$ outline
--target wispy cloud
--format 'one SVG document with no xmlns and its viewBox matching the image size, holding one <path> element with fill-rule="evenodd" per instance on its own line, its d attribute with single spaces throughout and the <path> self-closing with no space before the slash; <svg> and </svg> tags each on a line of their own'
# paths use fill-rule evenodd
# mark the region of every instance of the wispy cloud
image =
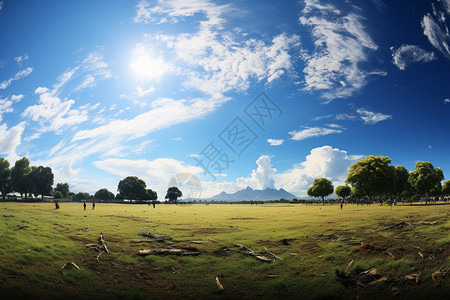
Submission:
<svg viewBox="0 0 450 300">
<path fill-rule="evenodd" d="M 393 118 L 391 117 L 393 116 L 380 113 L 373 112 L 362 108 L 357 108 L 357 112 L 362 120 L 363 120 L 365 124 L 370 125 L 376 124 L 376 123 L 387 120 Z"/>
<path fill-rule="evenodd" d="M 293 140 L 303 140 L 312 137 L 324 136 L 325 135 L 337 133 L 342 133 L 344 129 L 332 127 L 308 127 L 304 129 L 297 131 L 292 131 L 288 133 L 293 136 L 290 138 Z"/>
<path fill-rule="evenodd" d="M 10 86 L 12 82 L 18 80 L 31 74 L 33 70 L 33 68 L 29 67 L 25 69 L 20 71 L 17 73 L 12 77 L 7 80 L 4 80 L 4 81 L 0 83 L 0 89 L 5 89 Z"/>
<path fill-rule="evenodd" d="M 4 1 L 0 1 L 0 10 L 2 10 L 4 3 Z"/>
<path fill-rule="evenodd" d="M 304 51 L 303 56 L 306 65 L 303 71 L 305 75 L 304 90 L 320 92 L 322 97 L 329 100 L 348 97 L 353 95 L 367 84 L 370 76 L 375 75 L 387 75 L 381 71 L 367 71 L 362 65 L 368 62 L 370 53 L 379 49 L 365 30 L 363 23 L 363 18 L 357 11 L 346 14 L 331 4 L 323 4 L 317 0 L 306 0 L 302 15 L 299 19 L 300 24 L 311 29 L 315 49 L 311 55 Z"/>
<path fill-rule="evenodd" d="M 15 61 L 20 64 L 21 63 L 24 61 L 29 59 L 29 56 L 27 54 L 23 54 L 25 55 L 15 57 Z"/>
<path fill-rule="evenodd" d="M 441 0 L 443 1 L 432 2 L 432 13 L 429 13 L 424 16 L 421 22 L 422 29 L 424 34 L 432 45 L 449 59 L 450 59 L 450 40 L 449 25 L 448 21 L 450 18 L 450 0 Z"/>
<path fill-rule="evenodd" d="M 282 139 L 267 139 L 267 142 L 272 146 L 278 146 L 283 144 L 284 140 Z"/>
<path fill-rule="evenodd" d="M 433 52 L 426 51 L 418 46 L 414 45 L 403 45 L 398 48 L 392 47 L 390 48 L 392 52 L 393 62 L 400 70 L 405 70 L 408 65 L 412 63 L 420 63 L 418 62 L 426 63 L 435 60 L 436 58 Z"/>
<path fill-rule="evenodd" d="M 3 114 L 12 112 L 14 111 L 13 106 L 14 102 L 18 102 L 25 96 L 21 95 L 12 95 L 10 99 L 8 98 L 0 99 L 0 122 L 2 121 L 3 115 Z"/>
</svg>

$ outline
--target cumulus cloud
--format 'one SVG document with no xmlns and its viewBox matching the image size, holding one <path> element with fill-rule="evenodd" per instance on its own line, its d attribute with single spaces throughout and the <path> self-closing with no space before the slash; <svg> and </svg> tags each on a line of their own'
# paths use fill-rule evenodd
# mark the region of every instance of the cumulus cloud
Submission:
<svg viewBox="0 0 450 300">
<path fill-rule="evenodd" d="M 363 120 L 365 124 L 370 125 L 376 124 L 376 123 L 387 120 L 393 118 L 391 117 L 393 116 L 380 113 L 372 112 L 362 108 L 357 108 L 357 112 L 362 120 Z"/>
<path fill-rule="evenodd" d="M 342 133 L 343 129 L 339 127 L 333 126 L 330 126 L 326 127 L 308 127 L 304 129 L 297 131 L 292 131 L 288 134 L 292 135 L 291 139 L 296 140 L 303 140 L 311 137 L 315 137 L 322 136 L 335 133 Z"/>
<path fill-rule="evenodd" d="M 18 80 L 27 76 L 31 74 L 33 70 L 33 68 L 29 67 L 25 69 L 20 71 L 17 73 L 12 77 L 7 80 L 4 80 L 4 81 L 0 83 L 0 89 L 5 89 L 10 86 L 12 82 Z"/>
<path fill-rule="evenodd" d="M 308 188 L 316 177 L 326 177 L 333 181 L 334 185 L 343 184 L 347 175 L 349 168 L 353 163 L 362 158 L 362 155 L 349 155 L 346 151 L 328 146 L 313 148 L 310 153 L 303 162 L 293 165 L 293 167 L 283 172 L 278 173 L 272 166 L 270 157 L 266 155 L 260 156 L 256 162 L 258 166 L 249 177 L 243 177 L 239 178 L 234 182 L 202 182 L 204 189 L 203 196 L 210 197 L 224 191 L 228 193 L 233 193 L 249 186 L 254 189 L 264 189 L 269 187 L 278 189 L 282 188 L 297 196 L 304 197 Z"/>
<path fill-rule="evenodd" d="M 13 106 L 13 105 L 15 102 L 19 102 L 23 97 L 23 95 L 12 95 L 10 99 L 8 98 L 0 99 L 0 122 L 1 122 L 3 118 L 3 114 L 12 112 L 14 111 Z"/>
<path fill-rule="evenodd" d="M 278 146 L 283 144 L 284 140 L 282 139 L 267 139 L 267 142 L 272 146 Z"/>
<path fill-rule="evenodd" d="M 282 173 L 275 175 L 275 188 L 282 188 L 298 196 L 306 196 L 306 192 L 308 188 L 312 183 L 315 178 L 322 177 L 329 178 L 336 185 L 344 182 L 348 172 L 349 168 L 354 162 L 362 157 L 361 155 L 349 156 L 346 151 L 330 147 L 332 146 L 325 146 L 312 149 L 310 154 L 307 156 L 305 161 L 295 165 L 290 169 Z"/>
<path fill-rule="evenodd" d="M 446 98 L 445 100 L 444 98 L 444 103 L 450 103 L 450 98 Z"/>
<path fill-rule="evenodd" d="M 405 70 L 408 65 L 412 63 L 417 63 L 421 62 L 424 63 L 432 61 L 436 59 L 434 52 L 428 52 L 418 46 L 414 45 L 403 45 L 398 48 L 392 47 L 391 48 L 393 59 L 393 63 L 401 70 Z"/>
<path fill-rule="evenodd" d="M 429 13 L 424 16 L 421 22 L 422 29 L 424 34 L 428 39 L 430 43 L 446 57 L 450 60 L 450 40 L 449 25 L 448 21 L 450 18 L 450 0 L 441 0 L 443 1 L 433 2 L 432 5 L 432 13 Z"/>
<path fill-rule="evenodd" d="M 375 75 L 386 75 L 386 72 L 374 71 L 367 71 L 363 67 L 369 60 L 370 53 L 377 50 L 377 46 L 365 30 L 363 23 L 363 17 L 356 12 L 344 13 L 331 4 L 324 4 L 316 0 L 307 0 L 299 20 L 300 24 L 311 29 L 311 33 L 314 40 L 314 50 L 310 55 L 304 50 L 303 57 L 306 64 L 303 71 L 305 75 L 305 91 L 319 91 L 322 97 L 329 100 L 348 97 L 353 95 L 367 84 L 370 76 Z"/>
<path fill-rule="evenodd" d="M 22 122 L 8 129 L 7 124 L 0 124 L 0 155 L 6 154 L 11 162 L 17 160 L 16 148 L 21 144 L 21 140 L 22 134 L 25 128 L 25 122 Z"/>
<path fill-rule="evenodd" d="M 271 167 L 271 158 L 266 155 L 261 155 L 256 162 L 257 166 L 257 169 L 252 171 L 251 177 L 245 178 L 242 177 L 237 179 L 237 185 L 243 188 L 248 186 L 254 189 L 263 190 L 267 188 L 274 188 L 274 174 L 278 171 Z"/>
</svg>

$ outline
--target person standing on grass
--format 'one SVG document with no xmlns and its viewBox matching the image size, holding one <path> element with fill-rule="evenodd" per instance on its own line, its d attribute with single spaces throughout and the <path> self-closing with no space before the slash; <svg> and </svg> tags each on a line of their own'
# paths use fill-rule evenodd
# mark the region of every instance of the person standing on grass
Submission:
<svg viewBox="0 0 450 300">
<path fill-rule="evenodd" d="M 84 210 L 86 210 L 86 206 L 87 206 L 85 201 L 83 204 Z"/>
<path fill-rule="evenodd" d="M 343 201 L 340 201 L 340 207 L 342 211 L 343 208 Z"/>
<path fill-rule="evenodd" d="M 94 211 L 95 207 L 95 199 L 92 203 L 92 208 Z"/>
</svg>

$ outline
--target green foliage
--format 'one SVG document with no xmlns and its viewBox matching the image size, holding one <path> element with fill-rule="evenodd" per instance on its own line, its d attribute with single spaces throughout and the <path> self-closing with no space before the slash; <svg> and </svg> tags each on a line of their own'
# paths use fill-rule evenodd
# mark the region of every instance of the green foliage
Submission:
<svg viewBox="0 0 450 300">
<path fill-rule="evenodd" d="M 72 195 L 72 200 L 77 201 L 85 200 L 89 199 L 90 195 L 91 194 L 87 193 L 80 192 L 78 193 L 73 196 Z"/>
<path fill-rule="evenodd" d="M 25 156 L 15 162 L 15 166 L 11 170 L 11 178 L 13 190 L 20 193 L 21 195 L 25 194 L 25 198 L 27 197 L 27 193 L 31 191 L 31 187 L 30 185 L 28 176 L 31 171 L 29 161 Z"/>
<path fill-rule="evenodd" d="M 323 203 L 325 197 L 333 193 L 334 189 L 332 182 L 329 179 L 325 178 L 315 178 L 313 182 L 312 186 L 309 187 L 307 191 L 308 196 L 315 197 L 321 197 Z"/>
<path fill-rule="evenodd" d="M 63 198 L 63 194 L 59 191 L 55 191 L 54 194 L 54 199 L 61 199 Z"/>
<path fill-rule="evenodd" d="M 94 197 L 98 199 L 106 200 L 110 199 L 114 199 L 114 194 L 105 188 L 102 188 L 95 193 Z"/>
<path fill-rule="evenodd" d="M 448 196 L 450 195 L 450 180 L 448 180 L 444 182 L 442 188 L 442 194 Z"/>
<path fill-rule="evenodd" d="M 56 191 L 60 191 L 65 199 L 66 197 L 67 199 L 69 192 L 69 184 L 67 183 L 57 183 L 56 187 L 53 189 Z"/>
<path fill-rule="evenodd" d="M 335 192 L 337 196 L 342 198 L 345 199 L 345 198 L 350 196 L 351 194 L 351 188 L 348 186 L 344 186 L 340 185 L 336 187 Z"/>
<path fill-rule="evenodd" d="M 182 196 L 182 192 L 175 186 L 168 188 L 167 193 L 165 197 L 165 199 L 169 199 L 169 202 L 176 202 L 178 198 Z"/>
<path fill-rule="evenodd" d="M 121 196 L 126 199 L 133 199 L 137 200 L 144 199 L 146 196 L 147 191 L 146 190 L 146 185 L 144 181 L 135 176 L 129 176 L 119 182 L 118 186 L 118 190 Z"/>
<path fill-rule="evenodd" d="M 3 201 L 5 201 L 6 194 L 7 194 L 12 191 L 11 180 L 11 175 L 10 164 L 6 159 L 2 158 L 0 158 L 0 191 L 2 195 Z"/>
<path fill-rule="evenodd" d="M 31 186 L 32 190 L 37 194 L 42 196 L 42 201 L 45 195 L 49 195 L 52 189 L 54 175 L 51 168 L 47 167 L 40 166 L 36 168 L 34 166 L 29 175 L 29 179 Z"/>
<path fill-rule="evenodd" d="M 395 167 L 396 174 L 395 193 L 397 196 L 410 194 L 409 193 L 411 189 L 411 186 L 408 181 L 409 175 L 409 174 L 408 170 L 404 167 L 400 165 L 399 165 Z"/>
<path fill-rule="evenodd" d="M 146 199 L 144 200 L 156 200 L 158 199 L 157 192 L 150 189 L 147 189 L 146 194 Z"/>
<path fill-rule="evenodd" d="M 396 168 L 390 165 L 391 161 L 390 157 L 380 156 L 375 156 L 371 155 L 353 164 L 350 168 L 346 181 L 347 184 L 351 184 L 355 189 L 355 192 L 360 195 L 366 195 L 370 197 L 377 196 L 381 196 L 385 194 L 390 194 L 395 192 L 396 172 Z"/>
<path fill-rule="evenodd" d="M 436 168 L 429 162 L 422 162 L 418 161 L 415 166 L 415 170 L 410 172 L 408 181 L 415 190 L 417 192 L 422 195 L 425 195 L 428 199 L 428 195 L 432 194 L 437 192 L 437 190 L 441 190 L 441 181 L 444 179 L 443 172 L 440 168 Z"/>
</svg>

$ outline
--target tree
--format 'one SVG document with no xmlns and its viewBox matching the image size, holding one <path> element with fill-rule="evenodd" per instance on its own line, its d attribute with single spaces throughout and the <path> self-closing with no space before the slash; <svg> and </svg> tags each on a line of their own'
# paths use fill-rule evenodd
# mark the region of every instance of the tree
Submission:
<svg viewBox="0 0 450 300">
<path fill-rule="evenodd" d="M 340 185 L 336 187 L 335 192 L 337 196 L 343 198 L 345 201 L 345 198 L 350 196 L 351 194 L 351 188 L 348 186 L 347 186 Z"/>
<path fill-rule="evenodd" d="M 94 197 L 98 199 L 106 200 L 110 199 L 114 199 L 114 194 L 105 188 L 102 188 L 95 193 Z"/>
<path fill-rule="evenodd" d="M 62 194 L 64 198 L 67 198 L 70 191 L 69 190 L 69 184 L 67 183 L 57 183 L 57 184 L 54 190 L 56 191 L 60 191 Z"/>
<path fill-rule="evenodd" d="M 326 178 L 315 178 L 313 182 L 312 186 L 309 187 L 307 191 L 308 196 L 315 197 L 321 197 L 322 199 L 322 204 L 324 204 L 324 197 L 325 197 L 333 193 L 334 189 L 332 182 Z"/>
<path fill-rule="evenodd" d="M 44 200 L 44 196 L 50 194 L 51 192 L 54 178 L 54 174 L 52 173 L 52 169 L 49 167 L 38 166 L 40 167 L 33 167 L 29 175 L 29 181 L 31 185 L 31 188 L 33 191 L 35 193 L 42 196 L 42 201 Z"/>
<path fill-rule="evenodd" d="M 409 174 L 408 170 L 404 167 L 400 165 L 395 167 L 396 173 L 395 194 L 397 198 L 408 195 L 411 189 L 411 186 L 408 181 L 409 175 Z"/>
<path fill-rule="evenodd" d="M 121 196 L 125 199 L 132 199 L 139 200 L 145 198 L 146 194 L 146 186 L 145 182 L 137 177 L 133 176 L 129 176 L 119 182 L 118 186 L 118 190 Z"/>
<path fill-rule="evenodd" d="M 182 192 L 175 186 L 168 188 L 167 193 L 165 197 L 165 199 L 169 199 L 169 202 L 177 202 L 177 199 L 182 196 Z"/>
<path fill-rule="evenodd" d="M 146 192 L 146 200 L 157 200 L 158 196 L 157 197 L 157 192 L 150 189 L 147 189 Z"/>
<path fill-rule="evenodd" d="M 72 197 L 72 200 L 77 201 L 85 200 L 89 199 L 90 195 L 91 194 L 87 193 L 80 192 L 76 194 Z"/>
<path fill-rule="evenodd" d="M 63 198 L 63 194 L 59 191 L 55 191 L 54 194 L 54 199 L 61 199 Z"/>
<path fill-rule="evenodd" d="M 22 198 L 24 193 L 27 200 L 27 194 L 31 189 L 28 176 L 31 171 L 30 164 L 29 166 L 29 161 L 25 156 L 15 162 L 15 166 L 11 170 L 11 178 L 13 190 L 20 193 Z"/>
<path fill-rule="evenodd" d="M 373 196 L 381 196 L 386 194 L 390 194 L 395 191 L 396 174 L 395 167 L 390 165 L 391 161 L 390 157 L 380 156 L 375 156 L 371 155 L 353 164 L 350 168 L 346 181 L 347 184 L 351 184 L 356 190 L 359 195 L 363 194 L 369 197 L 371 201 Z"/>
<path fill-rule="evenodd" d="M 447 196 L 449 196 L 450 194 L 450 180 L 448 180 L 444 182 L 442 188 L 442 195 Z"/>
<path fill-rule="evenodd" d="M 429 194 L 441 189 L 441 182 L 444 178 L 443 172 L 440 168 L 436 168 L 429 162 L 422 162 L 418 161 L 415 166 L 415 170 L 411 171 L 409 175 L 408 181 L 411 185 L 419 194 L 424 195 L 426 199 L 426 203 L 428 203 L 428 198 Z"/>
<path fill-rule="evenodd" d="M 10 193 L 12 188 L 11 183 L 11 175 L 10 164 L 6 159 L 2 158 L 0 158 L 0 191 L 2 194 L 3 201 L 7 200 L 6 199 L 6 194 Z"/>
</svg>

